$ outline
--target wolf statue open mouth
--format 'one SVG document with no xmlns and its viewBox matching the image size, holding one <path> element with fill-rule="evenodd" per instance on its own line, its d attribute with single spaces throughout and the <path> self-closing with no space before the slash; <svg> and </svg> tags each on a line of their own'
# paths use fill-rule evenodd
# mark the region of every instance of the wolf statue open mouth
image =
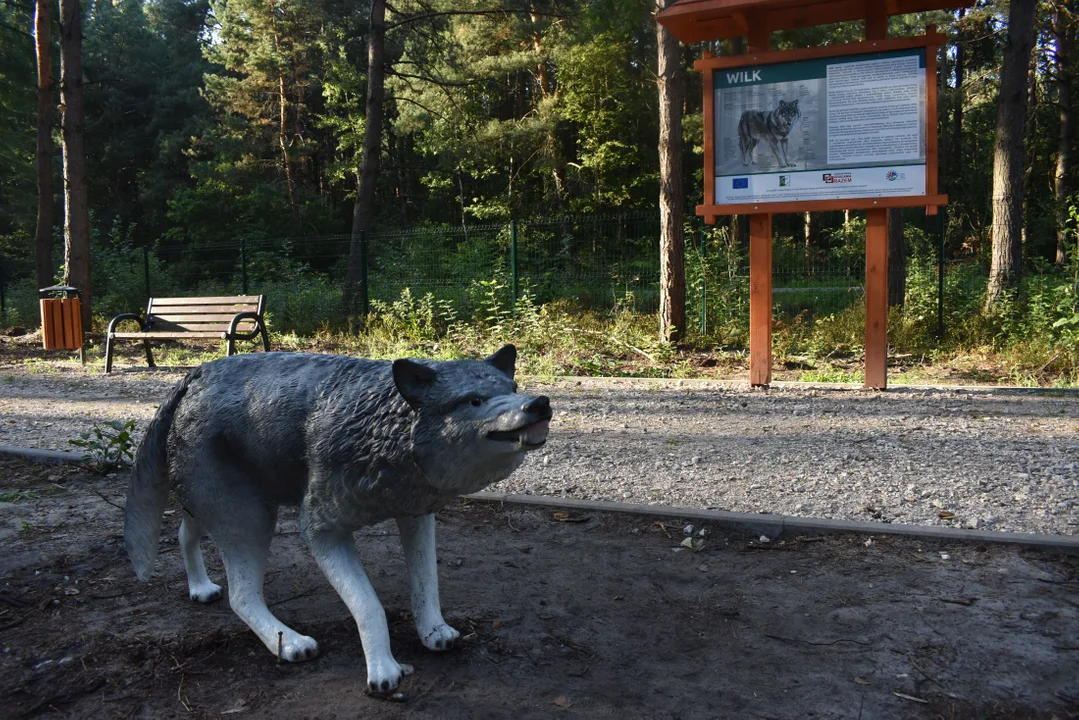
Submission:
<svg viewBox="0 0 1079 720">
<path fill-rule="evenodd" d="M 125 546 L 140 579 L 149 580 L 159 545 L 162 516 L 173 487 L 183 508 L 179 539 L 192 599 L 207 603 L 221 598 L 223 589 L 208 578 L 200 547 L 200 537 L 209 532 L 224 558 L 231 606 L 277 659 L 298 662 L 318 655 L 318 643 L 277 620 L 265 603 L 262 585 L 279 505 L 300 505 L 300 530 L 317 563 L 356 619 L 366 659 L 368 689 L 381 695 L 395 691 L 405 670 L 392 656 L 386 617 L 355 551 L 353 531 L 392 517 L 397 523 L 410 580 L 413 616 L 422 643 L 431 650 L 447 650 L 461 635 L 444 621 L 439 605 L 434 512 L 458 497 L 508 477 L 523 461 L 526 453 L 546 444 L 552 413 L 548 397 L 520 395 L 513 379 L 517 350 L 509 344 L 485 360 L 435 361 L 400 359 L 392 363 L 326 355 L 274 353 L 235 356 L 196 367 L 161 405 L 140 446 L 132 470 L 125 513 Z"/>
<path fill-rule="evenodd" d="M 550 419 L 547 419 L 530 424 L 516 430 L 508 431 L 491 431 L 487 437 L 492 440 L 516 442 L 523 446 L 536 448 L 545 444 L 548 436 Z"/>
<path fill-rule="evenodd" d="M 530 421 L 516 429 L 508 430 L 491 431 L 487 433 L 488 439 L 495 441 L 516 443 L 529 449 L 534 449 L 546 444 L 552 413 L 548 397 L 540 396 L 531 399 L 522 406 L 521 411 Z"/>
</svg>

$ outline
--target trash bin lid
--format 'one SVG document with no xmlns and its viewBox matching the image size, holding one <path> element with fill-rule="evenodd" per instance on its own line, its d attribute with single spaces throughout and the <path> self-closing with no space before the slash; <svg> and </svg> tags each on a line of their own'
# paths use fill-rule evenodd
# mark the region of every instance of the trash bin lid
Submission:
<svg viewBox="0 0 1079 720">
<path fill-rule="evenodd" d="M 54 293 L 58 293 L 60 292 L 77 295 L 80 293 L 79 289 L 70 286 L 58 285 L 48 287 L 39 289 L 39 294 Z"/>
</svg>

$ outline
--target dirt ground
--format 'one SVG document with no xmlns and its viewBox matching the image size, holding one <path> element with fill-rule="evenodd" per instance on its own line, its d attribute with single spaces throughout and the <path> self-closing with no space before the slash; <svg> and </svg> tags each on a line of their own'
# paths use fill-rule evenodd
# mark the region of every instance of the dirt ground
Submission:
<svg viewBox="0 0 1079 720">
<path fill-rule="evenodd" d="M 230 610 L 227 601 L 204 607 L 189 601 L 175 537 L 177 515 L 169 514 L 153 581 L 139 584 L 123 554 L 121 533 L 123 477 L 99 478 L 70 467 L 44 467 L 0 454 L 0 713 L 1 717 L 534 718 L 1079 718 L 1079 560 L 1036 551 L 849 535 L 800 537 L 766 543 L 713 530 L 698 553 L 681 547 L 683 524 L 676 518 L 567 513 L 519 506 L 460 502 L 438 515 L 441 592 L 445 616 L 465 637 L 458 649 L 439 655 L 423 649 L 412 628 L 403 560 L 392 523 L 358 532 L 357 546 L 389 616 L 394 656 L 416 668 L 403 686 L 407 701 L 394 703 L 365 696 L 363 654 L 353 621 L 301 544 L 294 513 L 283 513 L 274 543 L 265 593 L 282 620 L 319 640 L 323 654 L 312 662 L 280 666 Z M 221 582 L 221 564 L 209 553 L 210 575 Z"/>
</svg>

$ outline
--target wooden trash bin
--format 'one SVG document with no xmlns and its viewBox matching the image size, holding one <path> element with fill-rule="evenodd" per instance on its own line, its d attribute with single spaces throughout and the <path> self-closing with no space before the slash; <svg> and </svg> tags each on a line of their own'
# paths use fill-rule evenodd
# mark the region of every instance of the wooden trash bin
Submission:
<svg viewBox="0 0 1079 720">
<path fill-rule="evenodd" d="M 80 299 L 75 288 L 45 288 L 40 292 L 64 292 L 75 297 L 42 297 L 40 301 L 42 326 L 43 346 L 46 350 L 64 349 L 75 350 L 83 350 L 83 334 Z"/>
</svg>

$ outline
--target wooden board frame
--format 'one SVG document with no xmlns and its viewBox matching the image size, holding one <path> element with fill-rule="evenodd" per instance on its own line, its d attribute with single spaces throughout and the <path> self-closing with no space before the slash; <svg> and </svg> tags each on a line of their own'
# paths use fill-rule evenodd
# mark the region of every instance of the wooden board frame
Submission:
<svg viewBox="0 0 1079 720">
<path fill-rule="evenodd" d="M 751 44 L 750 52 L 742 55 L 718 57 L 705 56 L 695 62 L 693 68 L 703 74 L 704 165 L 704 204 L 697 206 L 696 214 L 703 217 L 706 223 L 714 225 L 719 216 L 743 214 L 774 213 L 797 213 L 834 210 L 881 209 L 925 206 L 928 214 L 936 214 L 938 206 L 948 204 L 948 197 L 938 193 L 938 150 L 936 52 L 938 47 L 946 42 L 946 36 L 930 25 L 923 36 L 873 39 L 848 44 L 781 51 L 758 50 L 762 45 Z M 715 120 L 713 72 L 722 70 L 770 64 L 918 48 L 926 49 L 926 195 L 852 198 L 735 204 L 715 204 L 715 149 L 714 144 Z"/>
</svg>

